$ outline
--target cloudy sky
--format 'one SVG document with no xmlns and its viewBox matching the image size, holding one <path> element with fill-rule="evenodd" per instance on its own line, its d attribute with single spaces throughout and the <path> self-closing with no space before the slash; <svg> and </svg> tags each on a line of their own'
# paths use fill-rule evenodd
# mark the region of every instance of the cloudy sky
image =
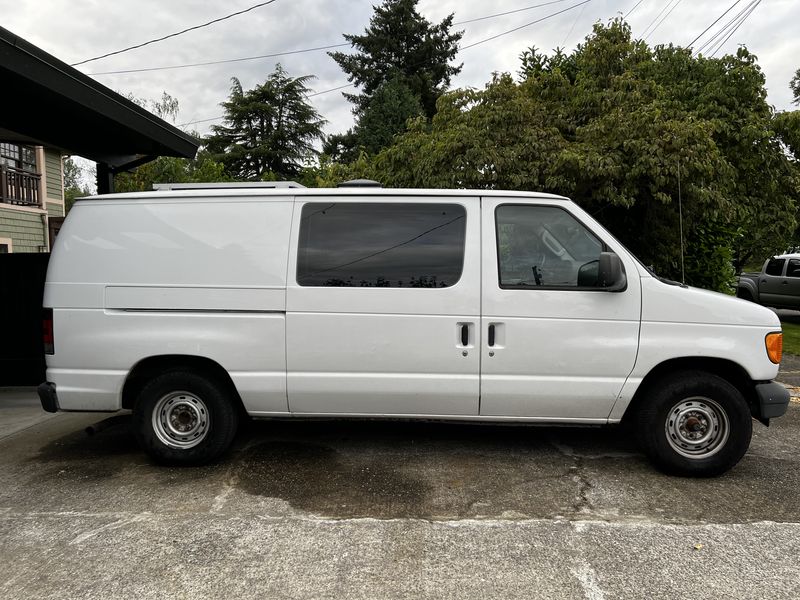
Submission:
<svg viewBox="0 0 800 600">
<path fill-rule="evenodd" d="M 156 100 L 164 90 L 179 100 L 181 109 L 176 124 L 203 121 L 192 126 L 203 134 L 214 121 L 204 121 L 223 114 L 218 104 L 227 97 L 231 77 L 238 77 L 246 88 L 261 83 L 279 59 L 292 76 L 311 74 L 318 78 L 311 84 L 315 91 L 324 91 L 347 83 L 345 76 L 324 51 L 198 67 L 108 75 L 97 73 L 240 58 L 342 43 L 342 33 L 362 33 L 378 0 L 277 0 L 270 5 L 176 38 L 77 67 L 114 90 Z M 588 34 L 593 23 L 626 14 L 635 34 L 652 44 L 671 43 L 686 46 L 730 6 L 735 0 L 640 0 L 596 0 L 494 0 L 490 3 L 449 0 L 420 0 L 419 10 L 428 20 L 439 21 L 452 11 L 457 22 L 524 8 L 512 14 L 462 24 L 462 47 L 513 29 L 559 11 L 564 13 L 461 52 L 457 59 L 465 66 L 452 85 L 459 87 L 483 87 L 494 71 L 517 72 L 520 52 L 532 45 L 548 50 L 560 46 L 572 48 Z M 113 0 L 0 0 L 1 25 L 70 64 L 184 29 L 256 4 L 258 0 Z M 734 51 L 742 43 L 755 53 L 766 76 L 770 103 L 780 111 L 792 108 L 788 83 L 800 65 L 800 0 L 763 0 L 717 54 Z M 328 122 L 328 133 L 343 131 L 353 123 L 349 105 L 338 90 L 310 98 Z M 741 0 L 695 47 L 752 2 Z"/>
</svg>

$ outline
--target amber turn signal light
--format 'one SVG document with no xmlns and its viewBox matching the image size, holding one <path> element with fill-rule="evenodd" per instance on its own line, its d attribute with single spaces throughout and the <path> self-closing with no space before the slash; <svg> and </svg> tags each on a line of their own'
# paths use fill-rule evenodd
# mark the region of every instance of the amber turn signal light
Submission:
<svg viewBox="0 0 800 600">
<path fill-rule="evenodd" d="M 780 363 L 782 356 L 782 345 L 783 347 L 782 333 L 768 333 L 765 339 L 766 349 L 769 358 L 773 363 L 778 364 Z"/>
</svg>

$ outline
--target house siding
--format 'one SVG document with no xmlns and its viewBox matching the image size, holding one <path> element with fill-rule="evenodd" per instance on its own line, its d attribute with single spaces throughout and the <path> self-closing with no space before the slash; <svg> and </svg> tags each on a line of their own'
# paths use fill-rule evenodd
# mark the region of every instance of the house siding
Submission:
<svg viewBox="0 0 800 600">
<path fill-rule="evenodd" d="M 63 203 L 62 161 L 61 154 L 59 151 L 49 148 L 44 148 L 45 163 L 43 171 L 46 175 L 46 188 L 45 192 L 48 201 L 53 201 Z"/>
<path fill-rule="evenodd" d="M 65 216 L 64 213 L 64 205 L 59 203 L 47 202 L 47 212 L 49 216 L 54 217 L 61 217 Z"/>
<path fill-rule="evenodd" d="M 40 247 L 45 247 L 45 230 L 42 220 L 42 212 L 22 211 L 0 205 L 0 237 L 11 238 L 13 242 L 13 253 L 30 252 L 40 252 Z"/>
</svg>

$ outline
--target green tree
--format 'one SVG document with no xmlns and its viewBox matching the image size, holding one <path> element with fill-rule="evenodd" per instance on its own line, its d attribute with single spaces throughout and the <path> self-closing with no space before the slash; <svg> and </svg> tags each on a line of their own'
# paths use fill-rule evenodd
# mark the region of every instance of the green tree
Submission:
<svg viewBox="0 0 800 600">
<path fill-rule="evenodd" d="M 436 25 L 431 23 L 416 11 L 418 0 L 386 0 L 377 7 L 363 35 L 343 35 L 358 51 L 354 53 L 334 52 L 328 53 L 348 75 L 348 79 L 361 88 L 361 94 L 345 94 L 355 105 L 356 115 L 364 110 L 381 85 L 393 79 L 397 79 L 406 85 L 418 99 L 429 119 L 435 112 L 437 98 L 448 88 L 451 77 L 459 73 L 462 67 L 448 64 L 455 58 L 463 32 L 451 32 L 453 17 L 452 13 Z"/>
<path fill-rule="evenodd" d="M 257 180 L 265 178 L 294 178 L 316 154 L 314 143 L 322 138 L 322 128 L 325 122 L 306 98 L 309 91 L 306 85 L 312 76 L 290 77 L 281 66 L 277 66 L 264 83 L 245 91 L 238 79 L 234 78 L 228 101 L 221 103 L 225 110 L 225 125 L 212 127 L 213 134 L 207 137 L 205 141 L 212 158 L 223 164 L 229 177 L 240 180 Z"/>
<path fill-rule="evenodd" d="M 361 152 L 375 154 L 392 143 L 396 134 L 404 132 L 407 120 L 423 113 L 419 100 L 400 78 L 394 78 L 380 85 L 364 109 L 355 127 L 346 133 L 329 136 L 323 146 L 323 153 L 338 162 L 353 162 Z"/>
<path fill-rule="evenodd" d="M 522 81 L 517 83 L 508 75 L 498 75 L 482 90 L 456 90 L 439 98 L 438 111 L 429 125 L 422 119 L 411 120 L 409 130 L 378 155 L 341 169 L 330 169 L 318 179 L 327 184 L 333 176 L 374 178 L 390 186 L 541 190 L 571 196 L 660 274 L 674 279 L 681 278 L 680 212 L 683 216 L 686 280 L 692 284 L 727 292 L 735 267 L 783 248 L 794 232 L 799 170 L 776 131 L 775 115 L 766 101 L 764 78 L 754 56 L 744 48 L 718 59 L 694 58 L 689 50 L 672 46 L 648 47 L 644 42 L 632 39 L 629 25 L 617 20 L 598 26 L 570 56 L 558 51 L 549 58 L 533 48 L 523 55 Z"/>
<path fill-rule="evenodd" d="M 365 108 L 355 128 L 355 132 L 358 145 L 368 153 L 373 154 L 390 145 L 395 135 L 405 129 L 406 122 L 410 118 L 418 116 L 422 113 L 421 103 L 408 86 L 400 78 L 394 78 L 382 84 L 376 91 Z"/>
<path fill-rule="evenodd" d="M 69 211 L 77 198 L 90 195 L 93 193 L 89 186 L 84 180 L 84 169 L 75 161 L 69 156 L 65 156 L 62 163 L 63 168 L 65 211 Z"/>
<path fill-rule="evenodd" d="M 223 165 L 215 161 L 205 149 L 201 149 L 195 159 L 188 159 L 163 156 L 144 164 L 129 172 L 117 174 L 115 178 L 115 192 L 132 192 L 153 190 L 153 183 L 188 183 L 229 181 L 230 179 L 226 173 Z"/>
</svg>

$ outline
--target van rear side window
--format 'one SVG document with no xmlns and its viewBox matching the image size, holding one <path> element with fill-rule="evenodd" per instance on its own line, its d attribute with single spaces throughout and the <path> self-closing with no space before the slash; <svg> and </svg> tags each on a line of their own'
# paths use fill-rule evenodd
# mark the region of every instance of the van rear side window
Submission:
<svg viewBox="0 0 800 600">
<path fill-rule="evenodd" d="M 344 203 L 326 202 L 305 204 L 302 211 L 298 253 L 297 282 L 302 286 L 433 288 L 451 287 L 460 279 L 463 268 L 466 224 L 466 209 L 458 204 L 398 203 Z"/>
</svg>

